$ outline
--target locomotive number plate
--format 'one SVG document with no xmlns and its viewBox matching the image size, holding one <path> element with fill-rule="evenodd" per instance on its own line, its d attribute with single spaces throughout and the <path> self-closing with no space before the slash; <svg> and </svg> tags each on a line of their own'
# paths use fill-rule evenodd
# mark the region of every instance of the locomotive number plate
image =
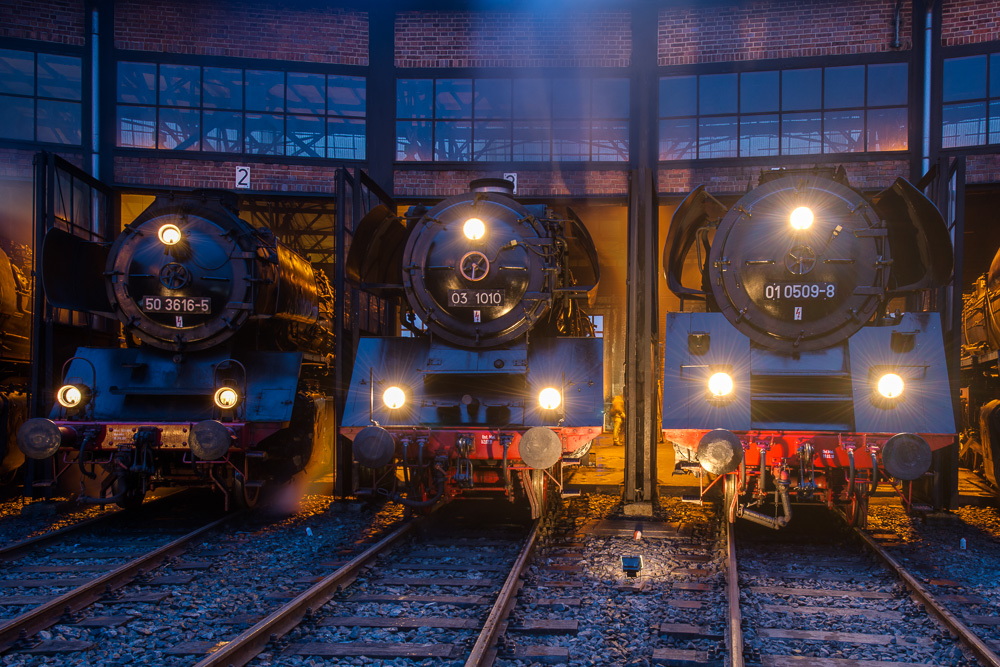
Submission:
<svg viewBox="0 0 1000 667">
<path fill-rule="evenodd" d="M 447 294 L 449 306 L 454 307 L 463 307 L 478 308 L 503 305 L 505 296 L 503 290 L 499 289 L 491 290 L 448 290 Z"/>
<path fill-rule="evenodd" d="M 183 313 L 206 314 L 210 313 L 211 305 L 209 297 L 170 297 L 146 296 L 141 299 L 141 307 L 144 312 L 151 313 Z"/>
<path fill-rule="evenodd" d="M 765 285 L 764 298 L 769 300 L 788 299 L 825 298 L 832 298 L 836 296 L 836 285 L 832 283 L 773 283 Z"/>
</svg>

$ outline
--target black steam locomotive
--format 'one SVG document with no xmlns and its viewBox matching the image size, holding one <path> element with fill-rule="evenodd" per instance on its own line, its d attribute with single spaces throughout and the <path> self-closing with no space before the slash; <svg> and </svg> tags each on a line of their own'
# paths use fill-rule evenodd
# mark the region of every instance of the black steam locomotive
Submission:
<svg viewBox="0 0 1000 667">
<path fill-rule="evenodd" d="M 13 478 L 24 461 L 24 456 L 15 445 L 17 429 L 24 420 L 27 409 L 28 368 L 30 360 L 30 338 L 32 303 L 32 291 L 27 272 L 21 268 L 30 265 L 30 257 L 25 256 L 18 258 L 13 251 L 21 250 L 23 256 L 27 248 L 10 245 L 10 253 L 0 246 L 0 484 Z"/>
<path fill-rule="evenodd" d="M 110 250 L 57 229 L 47 232 L 42 253 L 42 278 L 48 299 L 57 307 L 117 317 L 123 325 L 124 344 L 113 348 L 82 347 L 63 365 L 62 380 L 50 418 L 32 418 L 18 430 L 17 445 L 32 460 L 60 456 L 59 472 L 74 464 L 91 479 L 103 468 L 99 494 L 80 500 L 129 506 L 140 502 L 148 489 L 162 485 L 216 487 L 239 506 L 255 505 L 264 482 L 287 480 L 303 470 L 331 461 L 335 417 L 329 352 L 333 349 L 332 294 L 325 276 L 263 228 L 256 229 L 238 217 L 234 197 L 221 191 L 160 196 L 120 233 Z"/>
<path fill-rule="evenodd" d="M 960 454 L 962 461 L 971 468 L 982 473 L 994 487 L 1000 487 L 1000 420 L 1000 368 L 998 364 L 998 351 L 1000 347 L 1000 322 L 997 317 L 1000 306 L 1000 251 L 993 259 L 988 273 L 977 280 L 973 291 L 963 296 L 963 351 L 961 363 L 962 382 L 961 397 L 963 418 Z"/>
<path fill-rule="evenodd" d="M 472 182 L 471 193 L 450 197 L 429 210 L 414 206 L 403 219 L 386 209 L 376 209 L 360 224 L 346 266 L 356 280 L 405 296 L 409 311 L 404 319 L 412 337 L 361 339 L 342 423 L 342 433 L 353 441 L 353 456 L 358 465 L 358 492 L 380 493 L 411 506 L 429 506 L 448 496 L 483 492 L 527 497 L 536 516 L 541 510 L 548 478 L 559 485 L 562 457 L 583 451 L 603 429 L 603 348 L 581 306 L 597 287 L 599 271 L 593 240 L 575 215 L 563 220 L 541 205 L 524 206 L 513 199 L 510 183 L 495 178 Z"/>
<path fill-rule="evenodd" d="M 891 298 L 946 284 L 952 272 L 951 240 L 939 212 L 922 194 L 902 178 L 870 200 L 849 185 L 842 169 L 764 171 L 758 185 L 728 209 L 699 186 L 676 210 L 664 251 L 664 267 L 670 289 L 684 301 L 695 300 L 704 312 L 669 313 L 666 319 L 663 430 L 684 465 L 695 461 L 707 472 L 723 477 L 729 521 L 741 517 L 772 528 L 784 526 L 791 518 L 791 498 L 843 504 L 852 520 L 864 522 L 869 494 L 887 477 L 909 481 L 905 496 L 932 465 L 932 452 L 954 443 L 955 427 L 940 321 L 937 312 L 886 313 Z M 698 286 L 685 286 L 684 260 L 696 249 Z"/>
</svg>

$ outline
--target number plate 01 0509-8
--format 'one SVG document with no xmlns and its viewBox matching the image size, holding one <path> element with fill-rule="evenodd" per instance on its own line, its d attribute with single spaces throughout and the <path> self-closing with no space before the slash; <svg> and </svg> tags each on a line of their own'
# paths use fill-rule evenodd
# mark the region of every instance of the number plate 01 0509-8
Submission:
<svg viewBox="0 0 1000 667">
<path fill-rule="evenodd" d="M 140 304 L 142 311 L 149 313 L 194 314 L 211 314 L 211 301 L 209 297 L 178 297 L 146 296 L 141 299 Z"/>
<path fill-rule="evenodd" d="M 505 297 L 504 291 L 500 289 L 482 290 L 469 290 L 448 290 L 448 305 L 451 307 L 458 307 L 481 308 L 503 306 Z"/>
</svg>

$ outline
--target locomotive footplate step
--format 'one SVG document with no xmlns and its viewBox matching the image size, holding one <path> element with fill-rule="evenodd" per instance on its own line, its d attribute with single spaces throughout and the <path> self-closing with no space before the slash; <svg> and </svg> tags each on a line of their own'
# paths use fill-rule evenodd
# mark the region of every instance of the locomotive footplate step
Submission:
<svg viewBox="0 0 1000 667">
<path fill-rule="evenodd" d="M 763 611 L 775 613 L 806 614 L 851 616 L 859 616 L 871 619 L 894 620 L 902 620 L 902 613 L 893 611 L 882 611 L 859 608 L 848 608 L 805 606 L 771 605 L 760 605 Z"/>
<path fill-rule="evenodd" d="M 86 618 L 74 623 L 68 623 L 71 625 L 81 627 L 99 627 L 101 628 L 116 627 L 126 624 L 136 619 L 136 616 L 124 615 L 119 616 L 97 616 Z"/>
<path fill-rule="evenodd" d="M 805 656 L 761 655 L 761 667 L 936 667 L 932 664 L 922 663 L 888 662 L 869 660 L 859 660 L 839 658 L 821 658 Z"/>
<path fill-rule="evenodd" d="M 87 651 L 93 648 L 95 644 L 91 642 L 76 640 L 46 640 L 30 648 L 19 651 L 17 652 L 22 654 L 45 655 L 50 655 L 62 653 L 71 653 Z"/>
<path fill-rule="evenodd" d="M 443 617 L 328 617 L 323 619 L 318 623 L 318 627 L 365 627 L 388 628 L 437 628 L 460 629 L 475 629 L 481 626 L 475 619 L 467 619 Z"/>
<path fill-rule="evenodd" d="M 720 665 L 723 663 L 718 660 L 710 660 L 707 652 L 702 651 L 660 648 L 654 650 L 653 657 L 653 663 L 659 665 L 665 665 L 669 667 L 704 667 L 710 665 Z"/>
<path fill-rule="evenodd" d="M 764 638 L 777 639 L 834 642 L 843 642 L 855 644 L 886 644 L 886 636 L 882 635 L 848 632 L 828 631 L 799 630 L 776 628 L 758 628 L 757 635 Z M 905 641 L 897 637 L 896 644 L 903 646 L 925 646 L 933 644 L 933 640 L 926 638 L 916 638 L 911 641 Z"/>
<path fill-rule="evenodd" d="M 363 642 L 349 643 L 299 642 L 290 644 L 281 655 L 300 655 L 334 657 L 350 657 L 395 658 L 400 657 L 423 658 L 451 658 L 455 649 L 452 645 L 444 644 L 423 644 Z"/>
<path fill-rule="evenodd" d="M 719 640 L 724 638 L 724 633 L 712 631 L 708 628 L 691 624 L 675 623 L 662 623 L 659 628 L 660 634 L 667 634 L 681 638 L 697 638 Z"/>
<path fill-rule="evenodd" d="M 554 664 L 566 663 L 569 662 L 569 651 L 566 647 L 548 646 L 517 646 L 514 652 L 514 658 L 518 660 L 529 660 L 533 663 Z"/>
</svg>

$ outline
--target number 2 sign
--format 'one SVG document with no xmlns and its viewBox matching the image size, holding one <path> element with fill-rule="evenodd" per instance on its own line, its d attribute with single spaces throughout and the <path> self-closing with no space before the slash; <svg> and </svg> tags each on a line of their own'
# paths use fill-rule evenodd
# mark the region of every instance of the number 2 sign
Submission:
<svg viewBox="0 0 1000 667">
<path fill-rule="evenodd" d="M 237 166 L 235 169 L 235 189 L 250 189 L 250 168 L 247 166 Z"/>
</svg>

